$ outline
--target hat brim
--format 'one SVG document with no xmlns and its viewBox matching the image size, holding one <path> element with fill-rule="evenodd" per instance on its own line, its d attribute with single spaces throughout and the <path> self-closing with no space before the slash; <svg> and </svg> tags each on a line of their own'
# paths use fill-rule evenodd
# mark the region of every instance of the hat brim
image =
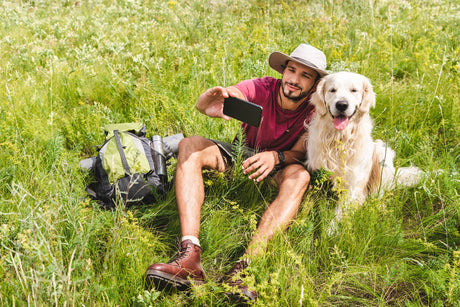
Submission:
<svg viewBox="0 0 460 307">
<path fill-rule="evenodd" d="M 269 57 L 269 64 L 273 69 L 282 74 L 285 68 L 288 61 L 293 61 L 308 67 L 316 71 L 320 76 L 321 78 L 329 74 L 325 71 L 317 67 L 313 64 L 306 61 L 293 58 L 283 53 L 279 52 L 273 52 Z"/>
</svg>

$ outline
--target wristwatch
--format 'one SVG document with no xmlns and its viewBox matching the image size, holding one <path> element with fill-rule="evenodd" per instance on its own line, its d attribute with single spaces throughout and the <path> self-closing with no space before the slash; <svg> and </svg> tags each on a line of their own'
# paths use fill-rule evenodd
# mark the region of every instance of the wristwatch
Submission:
<svg viewBox="0 0 460 307">
<path fill-rule="evenodd" d="M 279 163 L 278 162 L 277 166 L 284 164 L 286 160 L 284 153 L 282 151 L 278 150 L 279 151 L 276 151 L 278 155 Z"/>
</svg>

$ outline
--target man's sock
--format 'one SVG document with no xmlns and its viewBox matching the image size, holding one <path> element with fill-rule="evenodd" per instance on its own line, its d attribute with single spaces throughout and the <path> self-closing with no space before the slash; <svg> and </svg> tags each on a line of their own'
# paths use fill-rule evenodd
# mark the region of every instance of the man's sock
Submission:
<svg viewBox="0 0 460 307">
<path fill-rule="evenodd" d="M 200 242 L 198 238 L 194 236 L 188 235 L 187 236 L 183 236 L 181 240 L 182 242 L 189 239 L 190 241 L 191 239 L 192 243 L 196 245 L 201 247 L 200 244 Z"/>
</svg>

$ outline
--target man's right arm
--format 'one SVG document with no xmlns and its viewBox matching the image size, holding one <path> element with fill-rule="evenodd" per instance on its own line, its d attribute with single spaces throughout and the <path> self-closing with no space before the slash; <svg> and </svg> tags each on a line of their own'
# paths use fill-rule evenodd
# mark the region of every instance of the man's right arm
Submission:
<svg viewBox="0 0 460 307">
<path fill-rule="evenodd" d="M 196 104 L 196 108 L 202 113 L 210 117 L 219 117 L 229 121 L 230 117 L 224 114 L 223 113 L 223 109 L 224 99 L 230 96 L 246 99 L 240 90 L 233 86 L 225 88 L 218 86 L 209 89 L 202 94 L 198 99 Z"/>
</svg>

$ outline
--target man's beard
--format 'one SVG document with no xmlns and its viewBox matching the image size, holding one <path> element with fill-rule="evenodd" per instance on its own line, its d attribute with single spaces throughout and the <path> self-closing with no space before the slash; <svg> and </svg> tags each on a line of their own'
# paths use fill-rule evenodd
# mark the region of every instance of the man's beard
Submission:
<svg viewBox="0 0 460 307">
<path fill-rule="evenodd" d="M 309 94 L 311 89 L 310 89 L 307 91 L 303 91 L 302 88 L 301 88 L 294 84 L 286 82 L 282 82 L 282 90 L 285 97 L 293 101 L 297 102 L 303 100 Z M 299 94 L 296 94 L 292 91 L 286 89 L 286 84 L 290 84 L 290 85 L 295 87 L 299 89 L 300 90 Z"/>
</svg>

